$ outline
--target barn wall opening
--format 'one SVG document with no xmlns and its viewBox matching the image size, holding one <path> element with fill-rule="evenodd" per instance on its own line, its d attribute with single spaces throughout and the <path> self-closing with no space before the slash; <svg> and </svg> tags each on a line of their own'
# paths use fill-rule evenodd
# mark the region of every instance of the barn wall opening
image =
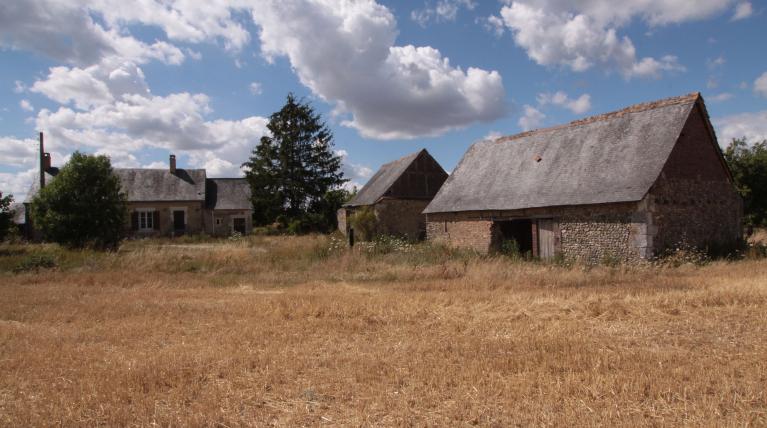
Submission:
<svg viewBox="0 0 767 428">
<path fill-rule="evenodd" d="M 512 240 L 516 245 L 516 250 L 523 255 L 528 254 L 533 256 L 533 233 L 532 220 L 528 219 L 518 219 L 514 220 L 496 221 L 495 224 L 500 235 L 500 241 L 498 250 L 505 251 L 509 251 L 511 245 L 513 247 Z"/>
</svg>

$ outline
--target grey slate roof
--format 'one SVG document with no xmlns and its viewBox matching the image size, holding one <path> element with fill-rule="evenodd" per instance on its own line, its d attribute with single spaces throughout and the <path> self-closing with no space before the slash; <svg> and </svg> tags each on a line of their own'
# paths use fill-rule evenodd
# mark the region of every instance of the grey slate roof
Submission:
<svg viewBox="0 0 767 428">
<path fill-rule="evenodd" d="M 394 161 L 384 164 L 380 168 L 362 188 L 352 200 L 345 205 L 351 207 L 355 206 L 372 205 L 378 201 L 407 169 L 423 150 L 422 150 L 403 157 Z"/>
<path fill-rule="evenodd" d="M 120 178 L 122 191 L 126 193 L 128 202 L 143 201 L 205 201 L 205 189 L 206 173 L 205 169 L 177 169 L 175 174 L 171 174 L 168 169 L 137 169 L 131 168 L 127 169 L 115 168 L 114 173 Z"/>
<path fill-rule="evenodd" d="M 209 209 L 220 210 L 252 210 L 251 193 L 250 185 L 245 178 L 215 178 L 206 180 L 206 204 Z"/>
<path fill-rule="evenodd" d="M 491 141 L 485 140 L 473 144 L 424 212 L 430 213 L 491 210 L 509 210 L 553 206 L 564 206 L 633 201 L 640 201 L 657 179 L 689 115 L 700 97 L 698 93 L 645 104 L 640 104 L 615 112 L 573 122 L 567 125 L 528 132 Z"/>
</svg>

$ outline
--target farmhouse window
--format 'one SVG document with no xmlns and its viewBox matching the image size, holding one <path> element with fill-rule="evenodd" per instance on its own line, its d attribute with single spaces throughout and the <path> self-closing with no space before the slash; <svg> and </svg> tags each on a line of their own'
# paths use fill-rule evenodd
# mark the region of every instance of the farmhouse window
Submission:
<svg viewBox="0 0 767 428">
<path fill-rule="evenodd" d="M 136 219 L 136 228 L 139 230 L 144 231 L 156 229 L 159 229 L 159 212 L 152 209 L 141 209 L 136 211 L 137 218 Z"/>
</svg>

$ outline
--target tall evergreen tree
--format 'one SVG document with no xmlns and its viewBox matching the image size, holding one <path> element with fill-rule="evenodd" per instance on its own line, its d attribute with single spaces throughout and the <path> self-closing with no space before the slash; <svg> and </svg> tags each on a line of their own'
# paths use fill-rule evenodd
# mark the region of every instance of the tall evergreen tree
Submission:
<svg viewBox="0 0 767 428">
<path fill-rule="evenodd" d="M 251 186 L 254 211 L 254 224 L 265 225 L 284 219 L 285 223 L 299 224 L 300 231 L 323 229 L 329 229 L 335 221 L 334 208 L 328 206 L 327 195 L 335 191 L 346 181 L 341 170 L 341 158 L 333 152 L 333 135 L 321 118 L 308 103 L 297 101 L 291 92 L 281 110 L 271 115 L 267 127 L 272 135 L 262 137 L 244 166 Z M 340 208 L 339 198 L 331 198 L 331 204 Z"/>
</svg>

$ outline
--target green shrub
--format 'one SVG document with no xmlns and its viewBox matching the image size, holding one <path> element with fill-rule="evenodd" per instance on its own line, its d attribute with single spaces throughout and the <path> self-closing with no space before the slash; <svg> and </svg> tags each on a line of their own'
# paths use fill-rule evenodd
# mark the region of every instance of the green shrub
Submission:
<svg viewBox="0 0 767 428">
<path fill-rule="evenodd" d="M 38 254 L 40 255 L 33 254 L 23 259 L 13 270 L 14 273 L 17 273 L 33 271 L 37 271 L 41 269 L 46 269 L 53 268 L 57 266 L 55 259 L 51 256 L 47 254 Z"/>
<path fill-rule="evenodd" d="M 355 238 L 361 241 L 370 241 L 374 239 L 378 230 L 378 220 L 373 209 L 370 207 L 362 207 L 354 211 L 349 218 L 349 223 L 351 227 L 355 232 Z"/>
</svg>

